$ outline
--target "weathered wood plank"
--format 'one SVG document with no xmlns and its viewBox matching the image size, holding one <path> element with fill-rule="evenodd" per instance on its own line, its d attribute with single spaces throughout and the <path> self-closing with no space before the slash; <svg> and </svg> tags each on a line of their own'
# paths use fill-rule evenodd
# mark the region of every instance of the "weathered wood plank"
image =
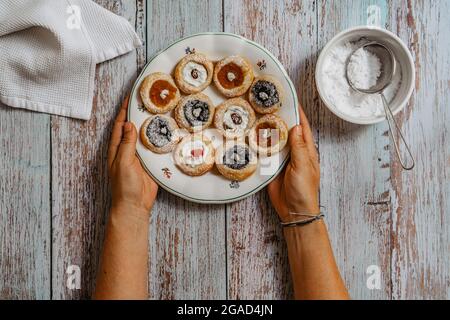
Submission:
<svg viewBox="0 0 450 320">
<path fill-rule="evenodd" d="M 396 31 L 408 45 L 413 54 L 416 67 L 416 89 L 408 107 L 397 118 L 402 124 L 402 128 L 416 155 L 416 168 L 411 172 L 403 172 L 392 154 L 393 211 L 392 242 L 393 249 L 392 268 L 393 299 L 450 299 L 450 146 L 449 140 L 450 126 L 450 39 L 448 32 L 450 25 L 448 18 L 450 14 L 450 2 L 445 0 L 431 2 L 417 1 L 394 1 L 396 13 L 391 15 L 393 25 Z"/>
<path fill-rule="evenodd" d="M 372 126 L 363 126 L 353 125 L 337 118 L 321 102 L 317 110 L 319 117 L 318 122 L 321 171 L 321 187 L 320 200 L 327 214 L 327 222 L 337 262 L 352 297 L 360 299 L 390 299 L 390 193 L 389 138 L 387 134 L 387 125 L 384 123 Z M 318 45 L 320 50 L 336 33 L 349 27 L 366 24 L 368 20 L 369 5 L 380 12 L 382 26 L 389 28 L 384 22 L 387 16 L 395 13 L 389 10 L 386 1 L 318 1 L 319 10 Z M 382 275 L 381 290 L 369 290 L 366 286 L 367 275 L 366 270 L 371 264 L 379 267 Z"/>
<path fill-rule="evenodd" d="M 449 244 L 450 240 L 450 145 L 448 141 L 450 114 L 448 106 L 450 87 L 450 41 L 445 32 L 449 26 L 450 4 L 446 1 L 333 1 L 239 2 L 227 0 L 225 4 L 225 31 L 238 33 L 261 43 L 279 57 L 293 79 L 320 146 L 322 174 L 321 203 L 327 207 L 327 219 L 339 266 L 354 298 L 391 298 L 400 299 L 450 298 Z M 101 0 L 102 5 L 130 19 L 148 47 L 101 65 L 97 70 L 97 88 L 92 119 L 88 122 L 56 117 L 0 106 L 0 244 L 0 299 L 44 298 L 88 298 L 92 292 L 109 202 L 109 189 L 105 164 L 106 151 L 112 120 L 123 96 L 145 61 L 147 50 L 150 55 L 182 36 L 193 32 L 222 30 L 221 1 L 184 3 L 157 1 L 111 1 Z M 161 191 L 151 221 L 150 293 L 152 298 L 223 298 L 227 296 L 225 275 L 228 267 L 228 298 L 288 298 L 291 291 L 285 248 L 275 215 L 265 192 L 229 206 L 225 225 L 224 207 L 194 205 Z M 383 148 L 389 144 L 385 123 L 368 128 L 347 124 L 331 115 L 319 101 L 313 85 L 313 75 L 317 52 L 336 32 L 352 25 L 365 24 L 369 5 L 379 5 L 382 24 L 400 35 L 411 47 L 417 66 L 416 92 L 408 108 L 398 117 L 418 159 L 416 170 L 409 174 L 401 171 L 392 152 Z M 373 264 L 380 266 L 383 278 L 380 292 L 366 289 L 366 268 Z M 81 266 L 82 289 L 73 291 L 66 288 L 66 267 L 71 264 Z M 146 32 L 146 15 L 152 17 Z M 52 239 L 53 262 L 49 264 Z"/>
<path fill-rule="evenodd" d="M 152 214 L 150 232 L 150 271 L 149 282 L 150 298 L 155 299 L 226 299 L 225 221 L 225 209 L 223 205 L 199 205 L 187 202 L 160 189 Z M 204 31 L 222 31 L 222 4 L 221 0 L 209 1 L 202 0 L 190 1 L 169 1 L 160 0 L 147 2 L 147 52 L 149 57 L 179 38 L 194 33 Z"/>
<path fill-rule="evenodd" d="M 69 299 L 90 298 L 95 284 L 95 279 L 106 220 L 109 207 L 110 195 L 106 160 L 107 150 L 112 124 L 118 109 L 125 94 L 129 91 L 137 73 L 137 58 L 135 51 L 99 65 L 96 71 L 96 91 L 94 96 L 92 117 L 88 122 L 53 116 L 51 122 L 52 148 L 52 189 L 53 247 L 52 275 L 53 279 L 53 299 Z M 98 0 L 98 4 L 130 20 L 130 24 L 135 25 L 136 10 L 135 1 L 114 1 Z M 67 277 L 66 270 L 69 265 L 78 265 L 81 270 L 81 290 L 71 290 L 66 287 Z"/>
<path fill-rule="evenodd" d="M 286 249 L 278 219 L 265 189 L 257 194 L 239 202 L 227 206 L 228 260 L 228 285 L 229 299 L 285 299 L 290 297 L 292 290 Z M 315 1 L 225 1 L 225 31 L 236 33 L 260 43 L 270 50 L 280 60 L 287 70 L 293 81 L 306 112 L 314 118 L 315 95 L 313 82 L 314 64 L 316 52 L 317 14 Z"/>
<path fill-rule="evenodd" d="M 147 17 L 146 6 L 147 0 L 136 0 L 136 11 L 135 26 L 135 30 L 142 42 L 142 47 L 137 48 L 136 52 L 137 62 L 137 67 L 139 73 L 145 65 L 146 61 L 147 49 Z"/>
<path fill-rule="evenodd" d="M 50 142 L 50 116 L 0 105 L 0 256 L 0 299 L 50 299 L 50 250 L 51 246 L 50 235 Z"/>
</svg>

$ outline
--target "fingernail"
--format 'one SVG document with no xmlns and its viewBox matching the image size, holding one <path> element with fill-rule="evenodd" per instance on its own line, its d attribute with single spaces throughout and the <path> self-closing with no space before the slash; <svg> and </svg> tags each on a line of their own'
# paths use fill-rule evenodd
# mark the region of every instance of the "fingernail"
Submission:
<svg viewBox="0 0 450 320">
<path fill-rule="evenodd" d="M 295 128 L 296 132 L 295 130 L 295 133 L 300 136 L 302 135 L 302 129 L 301 125 L 297 125 Z"/>
<path fill-rule="evenodd" d="M 129 132 L 131 129 L 131 123 L 129 122 L 125 122 L 124 126 L 124 130 L 127 132 Z"/>
</svg>

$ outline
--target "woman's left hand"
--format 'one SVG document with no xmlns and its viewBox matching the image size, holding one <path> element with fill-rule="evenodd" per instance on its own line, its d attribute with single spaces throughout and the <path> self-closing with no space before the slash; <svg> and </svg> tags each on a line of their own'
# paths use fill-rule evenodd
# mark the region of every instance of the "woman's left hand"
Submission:
<svg viewBox="0 0 450 320">
<path fill-rule="evenodd" d="M 108 154 L 108 167 L 112 185 L 112 207 L 124 212 L 143 214 L 149 216 L 152 207 L 156 197 L 158 188 L 157 184 L 153 181 L 143 169 L 141 164 L 136 154 L 137 131 L 133 123 L 126 121 L 126 114 L 128 103 L 128 98 L 126 98 L 115 121 L 112 132 Z"/>
</svg>

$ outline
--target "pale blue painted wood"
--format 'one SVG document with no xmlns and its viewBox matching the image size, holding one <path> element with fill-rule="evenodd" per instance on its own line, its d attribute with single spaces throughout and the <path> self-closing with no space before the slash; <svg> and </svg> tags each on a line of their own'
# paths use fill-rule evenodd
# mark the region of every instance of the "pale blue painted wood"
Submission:
<svg viewBox="0 0 450 320">
<path fill-rule="evenodd" d="M 52 116 L 51 128 L 52 140 L 52 221 L 53 225 L 52 240 L 52 298 L 57 299 L 89 299 L 93 292 L 106 222 L 110 203 L 110 188 L 106 162 L 107 152 L 112 125 L 124 97 L 137 77 L 137 66 L 140 58 L 136 50 L 96 66 L 96 89 L 94 95 L 92 117 L 89 121 L 81 121 L 62 117 Z M 136 22 L 137 7 L 135 1 L 123 1 L 95 0 L 98 4 L 127 19 L 134 26 Z M 66 272 L 70 265 L 79 266 L 81 273 L 81 289 L 71 289 L 67 287 L 68 274 Z"/>
<path fill-rule="evenodd" d="M 160 189 L 157 200 L 153 208 L 150 229 L 150 266 L 149 289 L 151 299 L 226 299 L 225 212 L 225 205 L 200 205 L 187 202 Z M 203 0 L 187 1 L 171 1 L 160 0 L 147 2 L 147 58 L 151 56 L 179 38 L 195 33 L 207 31 L 222 31 L 222 4 L 221 0 L 207 1 Z"/>
<path fill-rule="evenodd" d="M 227 234 L 228 278 L 229 298 L 234 299 L 289 299 L 292 295 L 292 289 L 286 247 L 276 213 L 271 204 L 265 189 L 246 199 L 227 206 Z M 292 79 L 302 103 L 305 107 L 308 114 L 314 115 L 314 94 L 313 85 L 314 63 L 317 50 L 317 8 L 315 2 L 311 1 L 300 2 L 296 1 L 235 1 L 229 0 L 224 3 L 225 15 L 224 25 L 226 31 L 242 35 L 263 45 L 279 59 Z"/>
<path fill-rule="evenodd" d="M 50 116 L 0 105 L 0 276 L 0 299 L 50 299 L 50 249 L 51 243 L 50 224 Z"/>
<path fill-rule="evenodd" d="M 322 102 L 315 105 L 318 115 L 317 121 L 321 168 L 321 184 L 320 201 L 327 214 L 326 219 L 337 262 L 352 297 L 359 299 L 387 299 L 391 298 L 390 273 L 390 185 L 389 180 L 391 172 L 390 166 L 389 141 L 386 123 L 370 126 L 359 126 L 348 123 L 333 115 Z M 391 26 L 383 24 L 388 16 L 396 13 L 388 11 L 389 5 L 386 1 L 324 1 L 318 1 L 318 47 L 319 51 L 336 33 L 353 26 L 365 25 L 374 21 L 373 13 L 379 12 L 380 26 L 388 28 Z M 369 290 L 366 286 L 367 277 L 366 270 L 373 264 L 380 268 L 382 278 L 380 290 Z"/>
<path fill-rule="evenodd" d="M 392 176 L 393 192 L 393 213 L 392 236 L 393 242 L 392 269 L 393 299 L 450 299 L 450 126 L 450 19 L 450 2 L 446 0 L 438 1 L 393 1 L 393 9 L 397 13 L 391 15 L 391 22 L 394 30 L 398 30 L 400 36 L 408 45 L 413 54 L 416 67 L 416 89 L 408 107 L 399 115 L 405 135 L 410 142 L 417 159 L 414 172 L 401 172 L 393 159 L 392 166 L 396 166 Z"/>
<path fill-rule="evenodd" d="M 448 141 L 450 114 L 448 104 L 450 92 L 450 39 L 446 31 L 449 27 L 450 4 L 445 0 L 431 2 L 390 0 L 386 1 L 285 1 L 244 2 L 224 1 L 225 21 L 222 21 L 222 1 L 147 1 L 140 0 L 121 2 L 99 1 L 103 5 L 129 19 L 141 35 L 146 35 L 146 49 L 104 64 L 97 71 L 97 91 L 94 106 L 95 118 L 87 123 L 46 115 L 0 106 L 0 298 L 50 298 L 65 299 L 90 297 L 94 282 L 109 196 L 104 160 L 111 123 L 124 92 L 128 89 L 146 57 L 144 50 L 150 55 L 180 37 L 194 32 L 223 30 L 240 33 L 265 45 L 280 58 L 296 84 L 320 146 L 322 175 L 321 203 L 326 206 L 327 221 L 338 262 L 353 298 L 375 298 L 414 299 L 450 298 L 450 229 L 450 145 Z M 283 242 L 267 196 L 262 192 L 242 202 L 228 206 L 226 220 L 223 206 L 198 206 L 161 192 L 153 212 L 150 242 L 150 293 L 152 298 L 223 298 L 227 296 L 226 271 L 228 266 L 228 298 L 284 298 L 290 295 L 289 275 Z M 347 27 L 367 23 L 367 8 L 373 5 L 380 7 L 380 24 L 399 34 L 412 50 L 417 68 L 416 91 L 409 107 L 398 117 L 417 157 L 417 168 L 411 173 L 401 172 L 392 152 L 385 148 L 389 142 L 385 124 L 365 128 L 344 123 L 328 112 L 320 102 L 313 84 L 313 74 L 318 51 L 335 33 Z M 67 290 L 65 269 L 70 262 L 82 266 L 82 290 Z M 371 264 L 380 266 L 382 273 L 382 289 L 373 291 L 367 289 L 365 269 Z M 53 241 L 53 266 L 50 266 L 50 247 Z M 53 214 L 53 232 L 49 229 Z M 50 147 L 50 129 L 53 153 Z"/>
</svg>

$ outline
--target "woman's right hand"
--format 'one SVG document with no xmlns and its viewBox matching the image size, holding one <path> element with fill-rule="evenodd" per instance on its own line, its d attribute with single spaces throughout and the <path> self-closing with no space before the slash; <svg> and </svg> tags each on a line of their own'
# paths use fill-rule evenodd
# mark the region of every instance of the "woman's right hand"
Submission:
<svg viewBox="0 0 450 320">
<path fill-rule="evenodd" d="M 284 171 L 274 180 L 268 185 L 268 193 L 272 203 L 282 222 L 288 222 L 299 219 L 291 213 L 320 214 L 318 195 L 320 182 L 320 172 L 318 155 L 309 123 L 302 109 L 300 108 L 300 113 L 301 125 L 298 125 L 291 129 L 289 136 L 290 152 L 290 161 Z"/>
</svg>

